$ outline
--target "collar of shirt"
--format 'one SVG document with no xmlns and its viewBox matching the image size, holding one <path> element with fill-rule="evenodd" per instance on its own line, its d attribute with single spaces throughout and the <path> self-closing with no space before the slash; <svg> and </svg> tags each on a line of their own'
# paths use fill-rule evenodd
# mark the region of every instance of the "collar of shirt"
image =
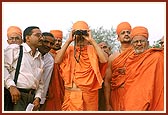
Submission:
<svg viewBox="0 0 168 115">
<path fill-rule="evenodd" d="M 24 43 L 22 44 L 24 48 L 23 52 L 31 53 L 30 54 L 32 57 L 32 51 L 30 47 L 29 48 L 28 44 Z M 37 48 L 36 51 L 34 58 L 41 56 L 41 54 L 38 50 Z"/>
</svg>

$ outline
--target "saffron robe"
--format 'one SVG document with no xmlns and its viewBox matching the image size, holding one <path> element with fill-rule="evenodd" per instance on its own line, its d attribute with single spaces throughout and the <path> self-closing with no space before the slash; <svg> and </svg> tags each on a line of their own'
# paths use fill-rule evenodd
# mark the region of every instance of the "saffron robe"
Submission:
<svg viewBox="0 0 168 115">
<path fill-rule="evenodd" d="M 134 54 L 129 57 L 126 62 L 126 81 L 124 84 L 125 93 L 124 96 L 124 110 L 133 111 L 131 110 L 142 111 L 146 111 L 144 110 L 151 111 L 163 111 L 164 109 L 164 58 L 162 50 L 156 48 L 152 48 L 147 50 L 143 53 L 138 55 Z"/>
<path fill-rule="evenodd" d="M 129 55 L 133 54 L 133 49 L 134 48 L 130 47 L 128 49 L 121 53 L 118 57 L 113 60 L 111 65 L 112 67 L 111 66 L 112 70 L 112 81 L 111 90 L 112 88 L 111 93 L 111 105 L 113 109 L 113 110 L 117 111 L 119 110 L 123 110 L 123 105 L 122 107 L 123 103 L 122 105 L 123 101 L 122 97 L 123 95 L 123 89 L 122 85 L 125 81 L 125 77 L 124 77 L 126 69 L 125 66 L 126 61 Z"/>
<path fill-rule="evenodd" d="M 63 106 L 62 105 L 64 111 L 69 110 L 75 110 L 71 108 L 78 108 L 77 110 L 90 110 L 89 108 L 93 108 L 92 110 L 98 110 L 98 88 L 99 90 L 102 86 L 103 80 L 100 72 L 99 65 L 98 57 L 96 52 L 92 45 L 88 45 L 88 46 L 83 47 L 81 53 L 79 63 L 77 63 L 74 57 L 74 46 L 69 46 L 66 51 L 62 62 L 60 65 L 60 72 L 62 77 L 64 81 L 64 86 L 67 88 L 72 88 L 72 84 L 75 83 L 75 85 L 82 91 L 77 91 L 75 92 L 71 90 L 65 91 L 65 97 L 64 101 Z M 76 56 L 78 59 L 80 49 L 77 46 L 76 51 Z M 74 95 L 76 97 L 74 101 L 73 102 L 74 97 L 73 99 Z M 75 105 L 77 107 L 72 107 Z M 75 103 L 78 102 L 78 104 Z M 93 95 L 94 93 L 94 97 Z"/>
<path fill-rule="evenodd" d="M 61 111 L 61 109 L 64 97 L 64 90 L 65 92 L 64 83 L 62 77 L 61 77 L 59 72 L 59 68 L 58 64 L 55 63 L 54 66 L 53 72 L 51 78 L 48 91 L 48 97 L 46 101 L 45 110 L 46 111 Z M 49 51 L 54 55 L 52 56 L 56 56 L 56 51 L 54 50 Z"/>
</svg>

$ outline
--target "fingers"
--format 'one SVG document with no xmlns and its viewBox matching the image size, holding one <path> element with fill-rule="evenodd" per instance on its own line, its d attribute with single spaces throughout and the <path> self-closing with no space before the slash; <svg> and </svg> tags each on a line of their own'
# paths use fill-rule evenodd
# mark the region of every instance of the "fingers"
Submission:
<svg viewBox="0 0 168 115">
<path fill-rule="evenodd" d="M 20 93 L 18 89 L 16 88 L 11 88 L 10 91 L 12 99 L 12 101 L 15 105 L 17 102 L 20 98 Z"/>
</svg>

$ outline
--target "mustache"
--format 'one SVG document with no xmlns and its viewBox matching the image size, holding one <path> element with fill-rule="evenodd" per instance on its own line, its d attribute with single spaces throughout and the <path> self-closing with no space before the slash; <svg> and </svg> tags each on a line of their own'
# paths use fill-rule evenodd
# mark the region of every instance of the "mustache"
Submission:
<svg viewBox="0 0 168 115">
<path fill-rule="evenodd" d="M 130 38 L 130 36 L 126 35 L 125 34 L 124 38 Z"/>
</svg>

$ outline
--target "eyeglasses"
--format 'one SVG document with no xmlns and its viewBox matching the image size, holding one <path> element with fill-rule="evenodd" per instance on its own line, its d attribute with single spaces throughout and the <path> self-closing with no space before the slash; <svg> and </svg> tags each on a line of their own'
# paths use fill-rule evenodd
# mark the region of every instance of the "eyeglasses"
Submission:
<svg viewBox="0 0 168 115">
<path fill-rule="evenodd" d="M 47 40 L 43 40 L 43 44 L 48 44 L 49 42 L 51 47 L 52 46 L 54 45 L 54 42 L 51 42 Z"/>
<path fill-rule="evenodd" d="M 9 38 L 8 39 L 8 40 L 12 40 L 13 42 L 13 40 L 18 41 L 22 39 L 19 37 L 11 37 Z"/>
<path fill-rule="evenodd" d="M 44 36 L 40 33 L 34 33 L 36 34 L 31 34 L 39 38 L 42 38 Z"/>
<path fill-rule="evenodd" d="M 130 31 L 123 31 L 119 34 L 124 35 L 125 33 L 130 34 Z"/>
<path fill-rule="evenodd" d="M 134 44 L 138 44 L 139 42 L 142 43 L 146 43 L 148 41 L 146 40 L 136 40 L 134 41 L 133 39 L 132 43 Z"/>
</svg>

